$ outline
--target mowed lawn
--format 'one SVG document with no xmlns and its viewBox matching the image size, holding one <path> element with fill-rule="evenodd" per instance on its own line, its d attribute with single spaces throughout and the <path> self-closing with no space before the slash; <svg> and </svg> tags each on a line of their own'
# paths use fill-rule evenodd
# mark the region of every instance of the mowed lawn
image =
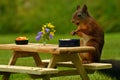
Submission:
<svg viewBox="0 0 120 80">
<path fill-rule="evenodd" d="M 120 59 L 120 33 L 111 33 L 109 34 L 105 34 L 105 43 L 101 58 L 102 59 Z M 19 36 L 27 36 L 29 38 L 29 42 L 34 43 L 42 43 L 42 41 L 37 42 L 35 39 L 36 34 L 14 34 L 16 35 L 12 34 L 7 34 L 5 35 L 0 35 L 1 36 L 0 39 L 0 44 L 13 43 L 15 42 L 15 38 Z M 0 50 L 0 64 L 7 64 L 11 56 L 12 52 L 13 51 L 8 51 Z M 33 58 L 21 58 L 17 61 L 16 65 L 32 66 L 35 66 L 35 62 L 34 62 Z M 54 44 L 58 44 L 58 40 L 60 39 L 69 38 L 78 38 L 80 37 L 74 36 L 72 36 L 68 34 L 65 35 L 61 34 L 62 35 L 58 34 L 60 35 L 56 34 L 54 38 L 46 42 L 49 43 Z M 93 80 L 115 80 L 112 78 L 108 77 L 103 74 L 101 74 L 97 72 L 93 73 L 95 74 L 89 74 L 90 79 Z M 34 80 L 32 79 L 28 76 L 29 75 L 24 74 L 13 74 L 12 76 L 11 74 L 10 80 Z M 59 77 L 53 78 L 50 80 L 80 80 L 80 77 L 78 76 L 63 76 L 65 77 Z M 42 59 L 48 59 L 52 56 L 51 55 L 42 53 L 41 55 L 40 55 Z M 2 80 L 1 76 L 0 75 L 0 80 Z M 35 79 L 38 80 L 42 80 L 40 79 Z"/>
</svg>

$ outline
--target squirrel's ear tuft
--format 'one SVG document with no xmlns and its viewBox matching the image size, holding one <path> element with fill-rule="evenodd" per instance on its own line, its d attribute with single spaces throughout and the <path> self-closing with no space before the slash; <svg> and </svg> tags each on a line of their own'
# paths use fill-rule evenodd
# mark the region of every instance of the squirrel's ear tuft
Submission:
<svg viewBox="0 0 120 80">
<path fill-rule="evenodd" d="M 88 16 L 90 16 L 88 12 L 87 7 L 85 4 L 82 9 L 82 13 L 84 13 Z"/>
<path fill-rule="evenodd" d="M 77 10 L 81 9 L 80 8 L 80 5 L 77 5 Z"/>
<path fill-rule="evenodd" d="M 82 9 L 83 12 L 87 12 L 87 7 L 84 3 L 84 5 Z"/>
</svg>

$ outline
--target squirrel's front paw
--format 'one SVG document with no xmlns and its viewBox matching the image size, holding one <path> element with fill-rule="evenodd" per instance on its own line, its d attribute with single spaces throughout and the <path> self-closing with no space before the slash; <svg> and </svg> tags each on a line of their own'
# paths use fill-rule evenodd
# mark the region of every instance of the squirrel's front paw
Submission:
<svg viewBox="0 0 120 80">
<path fill-rule="evenodd" d="M 76 33 L 76 31 L 72 31 L 71 34 L 71 35 L 75 35 Z"/>
</svg>

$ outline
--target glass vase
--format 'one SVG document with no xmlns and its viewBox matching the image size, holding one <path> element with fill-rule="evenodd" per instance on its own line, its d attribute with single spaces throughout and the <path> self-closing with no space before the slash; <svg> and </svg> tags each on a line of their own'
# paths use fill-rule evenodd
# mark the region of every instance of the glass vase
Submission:
<svg viewBox="0 0 120 80">
<path fill-rule="evenodd" d="M 46 41 L 43 41 L 43 46 L 46 46 Z"/>
</svg>

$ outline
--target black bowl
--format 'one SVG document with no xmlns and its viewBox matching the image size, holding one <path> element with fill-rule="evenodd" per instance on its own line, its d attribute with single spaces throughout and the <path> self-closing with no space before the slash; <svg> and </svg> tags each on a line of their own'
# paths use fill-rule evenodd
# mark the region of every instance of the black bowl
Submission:
<svg viewBox="0 0 120 80">
<path fill-rule="evenodd" d="M 28 44 L 28 40 L 15 40 L 15 43 L 18 45 L 23 45 Z"/>
<path fill-rule="evenodd" d="M 80 39 L 60 39 L 59 42 L 59 47 L 75 47 L 80 46 Z"/>
</svg>

